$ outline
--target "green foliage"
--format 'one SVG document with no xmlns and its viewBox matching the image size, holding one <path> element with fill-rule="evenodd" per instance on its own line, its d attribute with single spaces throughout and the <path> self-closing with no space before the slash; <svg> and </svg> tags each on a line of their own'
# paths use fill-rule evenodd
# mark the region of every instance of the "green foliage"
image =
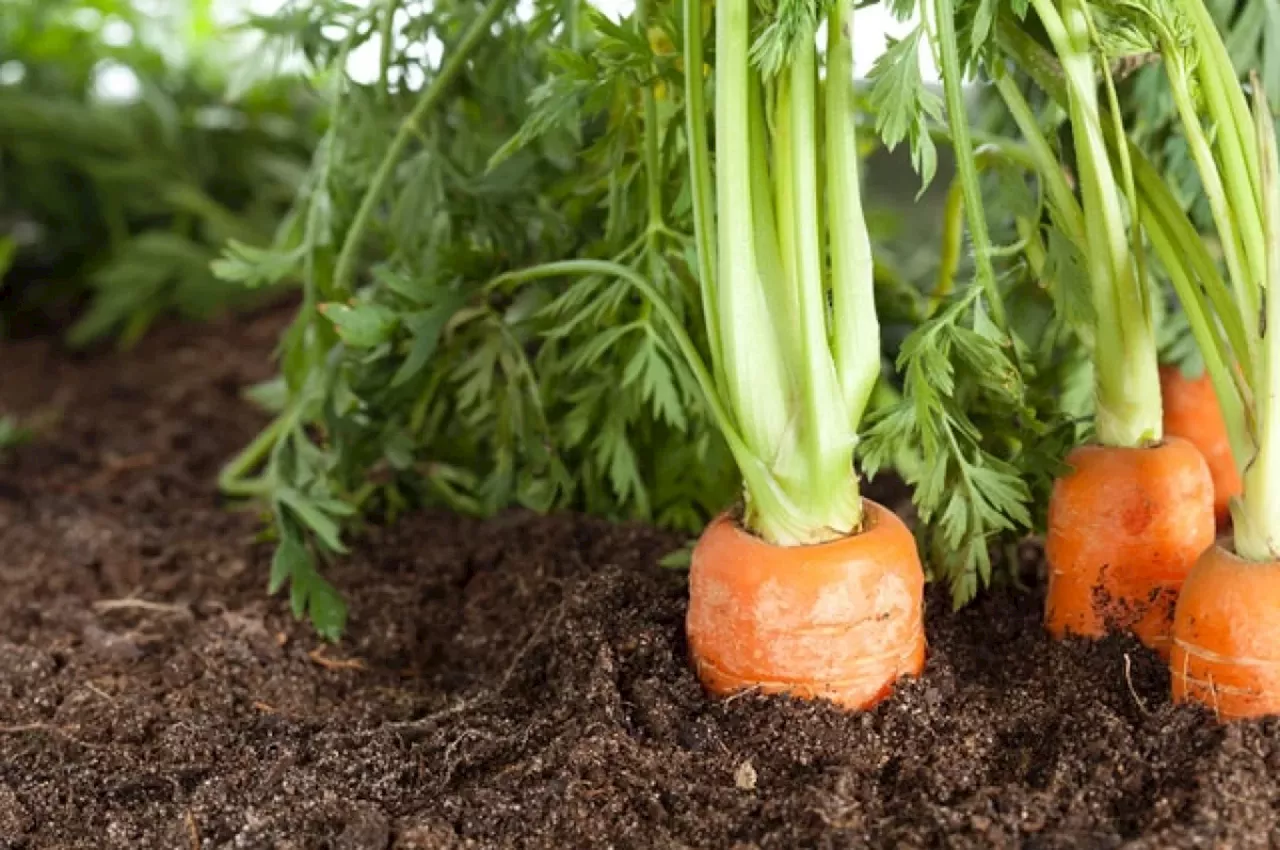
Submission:
<svg viewBox="0 0 1280 850">
<path fill-rule="evenodd" d="M 974 157 L 990 238 L 1006 244 L 983 244 L 992 262 L 994 281 L 983 282 L 976 257 L 968 269 L 973 277 L 951 294 L 953 271 L 939 282 L 936 311 L 919 318 L 902 344 L 895 362 L 902 377 L 902 393 L 873 419 L 860 451 L 867 472 L 895 463 L 904 445 L 912 447 L 915 461 L 896 463 L 914 489 L 913 499 L 923 521 L 917 532 L 931 575 L 948 583 L 955 606 L 965 604 L 986 585 L 1015 578 L 1018 564 L 992 560 L 1005 544 L 1043 528 L 1049 491 L 1063 456 L 1079 439 L 1091 399 L 1088 360 L 1080 354 L 1079 335 L 1091 304 L 1078 256 L 1061 236 L 1030 176 L 1026 152 L 1005 138 L 988 136 Z M 877 126 L 889 145 L 906 138 L 921 145 L 912 159 L 926 181 L 932 176 L 932 149 L 923 146 L 938 108 L 937 98 L 921 81 L 917 52 L 924 28 L 891 46 L 874 67 L 872 102 L 878 107 Z M 1002 23 L 1020 26 L 1028 4 L 967 0 L 936 9 L 954 14 L 954 49 L 961 70 L 978 71 L 999 55 L 996 35 Z M 934 11 L 914 2 L 894 3 L 897 14 Z M 952 135 L 968 115 L 948 114 Z M 934 33 L 935 56 L 943 52 L 942 35 Z M 964 217 L 964 203 L 947 212 Z M 958 221 L 949 229 L 961 233 Z"/>
<path fill-rule="evenodd" d="M 309 613 L 311 621 L 322 637 L 335 641 L 340 637 L 346 621 L 346 608 L 340 596 L 330 583 L 324 580 L 315 569 L 313 558 L 296 532 L 287 532 L 278 545 L 272 563 L 268 589 L 270 594 L 275 594 L 286 586 L 290 586 L 290 605 L 295 617 L 301 618 Z"/>
<path fill-rule="evenodd" d="M 541 510 L 568 507 L 693 530 L 731 499 L 737 480 L 687 369 L 648 302 L 608 268 L 636 271 L 654 285 L 685 323 L 699 324 L 678 110 L 670 98 L 655 104 L 656 124 L 647 126 L 640 91 L 679 92 L 677 56 L 664 46 L 680 41 L 673 18 L 656 16 L 653 39 L 586 8 L 567 34 L 561 6 L 546 6 L 523 24 L 506 10 L 432 110 L 411 127 L 412 142 L 392 155 L 387 185 L 376 183 L 392 137 L 425 95 L 395 84 L 365 86 L 323 65 L 332 119 L 290 221 L 269 250 L 232 244 L 216 267 L 221 276 L 253 286 L 294 277 L 303 281 L 306 303 L 285 340 L 282 363 L 287 396 L 275 430 L 249 450 L 223 479 L 228 491 L 271 498 L 280 547 L 271 587 L 291 586 L 295 608 L 331 625 L 337 621 L 331 589 L 319 582 L 315 560 L 343 552 L 341 532 L 356 516 L 393 517 L 410 506 L 431 505 L 484 514 L 515 504 Z M 469 2 L 441 3 L 390 28 L 420 39 L 432 33 L 446 43 L 445 63 L 480 9 Z M 606 273 L 521 276 L 541 262 L 572 257 L 599 258 Z M 389 80 L 415 69 L 433 86 L 435 69 L 399 48 L 387 54 Z M 335 256 L 349 244 L 360 258 L 351 282 L 334 280 Z M 347 36 L 385 25 L 374 8 L 347 21 Z M 382 201 L 357 230 L 360 201 L 376 190 Z M 296 21 L 286 16 L 263 24 L 285 38 Z M 647 131 L 657 140 L 655 161 L 646 160 Z"/>
<path fill-rule="evenodd" d="M 171 17 L 142 12 L 125 0 L 0 1 L 0 50 L 6 73 L 0 84 L 0 239 L 14 248 L 7 279 L 6 313 L 12 321 L 50 313 L 77 316 L 68 340 L 77 346 L 111 335 L 128 344 L 158 316 L 173 313 L 201 319 L 228 305 L 260 300 L 212 275 L 209 265 L 229 237 L 253 245 L 267 242 L 298 187 L 314 137 L 314 102 L 305 91 L 279 78 L 263 80 L 230 100 L 224 96 L 235 51 L 201 13 L 202 4 L 174 4 Z"/>
<path fill-rule="evenodd" d="M 335 597 L 316 583 L 319 570 L 363 519 L 388 520 L 424 504 L 484 515 L 515 504 L 541 511 L 567 508 L 694 532 L 739 494 L 739 476 L 669 326 L 629 278 L 639 276 L 704 350 L 685 136 L 679 7 L 665 4 L 616 23 L 590 8 L 538 2 L 524 21 L 506 3 L 450 84 L 437 93 L 433 89 L 469 27 L 492 7 L 458 0 L 425 8 L 411 3 L 389 23 L 385 7 L 294 10 L 258 22 L 272 51 L 302 45 L 330 117 L 296 202 L 271 246 L 230 243 L 214 267 L 222 278 L 250 288 L 300 279 L 304 303 L 281 348 L 281 381 L 254 393 L 277 415 L 276 423 L 227 468 L 221 486 L 232 495 L 265 498 L 273 507 L 274 536 L 288 551 L 277 564 L 271 587 L 304 585 L 293 600 L 315 620 Z M 373 31 L 399 35 L 374 84 L 357 83 L 340 69 L 347 49 Z M 889 316 L 910 325 L 919 314 L 921 296 L 885 256 L 876 268 Z M 428 64 L 412 46 L 434 36 L 446 45 L 440 64 Z M 353 275 L 334 276 L 343 252 L 356 258 Z M 590 262 L 548 272 L 546 264 L 568 259 Z"/>
<path fill-rule="evenodd" d="M 901 40 L 890 40 L 886 50 L 877 60 L 871 72 L 872 87 L 868 106 L 875 113 L 875 128 L 890 151 L 905 139 L 909 140 L 913 165 L 927 186 L 936 172 L 937 152 L 927 126 L 940 117 L 942 106 L 940 97 L 923 84 L 918 55 L 925 28 L 921 25 Z"/>
<path fill-rule="evenodd" d="M 814 0 L 768 0 L 762 3 L 762 16 L 766 22 L 751 46 L 751 60 L 766 79 L 775 76 L 788 65 L 800 46 L 813 43 L 820 21 L 826 13 L 829 2 Z"/>
<path fill-rule="evenodd" d="M 1213 219 L 1195 164 L 1191 157 L 1165 74 L 1167 70 L 1159 63 L 1151 63 L 1134 72 L 1121 88 L 1121 102 L 1131 135 L 1167 179 L 1199 230 L 1212 233 Z M 1205 4 L 1217 24 L 1236 74 L 1243 83 L 1251 73 L 1257 73 L 1272 104 L 1280 101 L 1280 8 L 1264 0 L 1205 0 Z"/>
<path fill-rule="evenodd" d="M 1078 441 L 1091 397 L 1088 364 L 1072 334 L 1056 318 L 1051 297 L 1027 261 L 1014 257 L 1003 268 L 1001 292 L 1016 322 L 1008 335 L 997 330 L 978 305 L 981 288 L 970 282 L 944 308 L 918 325 L 903 344 L 896 362 L 903 381 L 901 398 L 874 418 L 862 444 L 862 460 L 868 474 L 894 463 L 902 444 L 912 445 L 926 461 L 897 465 L 903 472 L 922 520 L 917 536 L 933 576 L 947 582 L 957 607 L 970 601 L 984 586 L 1014 577 L 1018 564 L 1004 564 L 1005 573 L 996 573 L 990 552 L 1003 540 L 1015 540 L 1044 527 L 1047 497 L 1066 453 Z"/>
<path fill-rule="evenodd" d="M 616 23 L 588 6 L 539 1 L 523 19 L 506 0 L 361 5 L 330 0 L 292 5 L 252 23 L 265 40 L 237 74 L 203 60 L 168 71 L 158 50 L 135 44 L 126 60 L 146 83 L 144 98 L 128 104 L 99 103 L 91 94 L 92 70 L 107 47 L 36 14 L 28 17 L 89 58 L 71 83 L 29 71 L 21 88 L 0 86 L 0 129 L 0 158 L 5 180 L 0 208 L 49 225 L 34 248 L 17 227 L 0 242 L 17 246 L 15 270 L 0 282 L 31 279 L 31 256 L 91 258 L 60 276 L 88 282 L 95 297 L 73 335 L 81 342 L 111 332 L 130 338 L 165 311 L 201 315 L 264 290 L 300 284 L 303 303 L 280 348 L 280 378 L 251 392 L 277 419 L 221 476 L 226 493 L 264 500 L 277 546 L 268 584 L 330 639 L 339 636 L 347 617 L 339 592 L 320 575 L 364 518 L 389 519 L 424 504 L 484 515 L 514 504 L 541 511 L 568 508 L 695 531 L 739 493 L 739 478 L 671 328 L 633 282 L 638 274 L 705 351 L 687 164 L 679 8 L 665 3 Z M 915 281 L 929 272 L 916 230 L 899 236 L 906 258 L 877 250 L 877 300 L 888 354 L 901 369 L 901 393 L 882 383 L 861 452 L 869 470 L 897 466 L 916 487 L 926 555 L 959 604 L 1001 575 L 990 546 L 1038 527 L 1051 476 L 1088 415 L 1088 366 L 1073 340 L 1090 323 L 1081 262 L 1013 161 L 996 155 L 983 184 L 998 211 L 1000 300 L 1015 318 L 999 328 L 981 286 L 967 282 L 933 313 Z M 875 66 L 865 102 L 887 149 L 905 142 L 926 185 L 935 174 L 941 100 L 922 80 L 917 55 L 929 33 L 921 27 L 893 45 Z M 807 0 L 779 0 L 753 41 L 753 61 L 767 73 L 780 67 L 825 11 Z M 956 8 L 962 60 L 979 68 L 1006 16 L 1025 15 L 1026 5 L 974 1 Z M 356 82 L 344 70 L 351 50 L 390 36 L 374 83 Z M 878 249 L 893 223 L 883 210 L 867 209 Z M 440 75 L 465 45 L 468 59 L 445 86 Z M 272 63 L 301 59 L 301 76 L 276 75 Z M 442 63 L 417 48 L 434 39 L 445 45 Z M 591 262 L 548 272 L 545 265 L 571 257 Z"/>
</svg>

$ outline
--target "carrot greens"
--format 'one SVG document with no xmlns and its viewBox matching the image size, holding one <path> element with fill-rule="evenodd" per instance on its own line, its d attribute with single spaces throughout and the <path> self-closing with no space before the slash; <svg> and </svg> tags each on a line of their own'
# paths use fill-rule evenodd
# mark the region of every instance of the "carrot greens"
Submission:
<svg viewBox="0 0 1280 850">
<path fill-rule="evenodd" d="M 717 277 L 702 284 L 707 314 L 715 319 L 709 338 L 721 341 L 711 353 L 728 422 L 721 422 L 745 478 L 748 526 L 773 542 L 788 544 L 822 541 L 858 530 L 860 505 L 850 461 L 874 372 L 876 337 L 866 225 L 858 201 L 853 124 L 835 120 L 852 105 L 846 7 L 835 6 L 827 23 L 825 153 L 815 155 L 812 34 L 821 15 L 783 4 L 758 21 L 759 41 L 748 41 L 754 9 L 737 4 L 717 9 L 716 82 L 718 239 L 699 248 L 718 258 Z M 904 469 L 924 515 L 930 551 L 950 582 L 958 604 L 992 578 L 989 547 L 997 534 L 1030 528 L 1033 491 L 1017 464 L 1052 469 L 1043 459 L 1063 424 L 1052 402 L 1038 410 L 1022 377 L 1033 368 L 1005 316 L 1005 300 L 1026 278 L 1020 266 L 1002 290 L 998 282 L 975 168 L 964 152 L 971 147 L 965 123 L 953 121 L 950 128 L 967 205 L 979 211 L 969 222 L 975 245 L 977 279 L 907 338 L 898 357 L 905 374 L 903 394 L 870 417 L 860 453 L 870 472 L 890 463 L 904 445 L 918 447 L 929 462 Z M 878 106 L 877 125 L 889 145 L 910 140 L 914 161 L 927 180 L 935 164 L 928 116 L 939 114 L 936 96 L 922 85 L 916 52 L 927 34 L 923 26 L 891 47 L 875 67 L 869 102 Z M 964 112 L 964 96 L 959 86 L 946 88 L 951 110 Z M 830 284 L 823 282 L 824 238 L 831 250 Z M 814 177 L 818 160 L 826 164 L 826 186 L 820 189 Z M 818 296 L 828 284 L 832 290 L 829 315 Z M 826 198 L 826 222 L 814 206 Z M 954 54 L 943 65 L 959 69 Z M 1036 353 L 1048 357 L 1052 343 Z M 1022 442 L 1029 432 L 1041 440 Z"/>
<path fill-rule="evenodd" d="M 304 303 L 281 348 L 281 379 L 259 394 L 277 418 L 223 471 L 222 491 L 266 503 L 281 553 L 271 588 L 293 587 L 295 607 L 336 635 L 344 615 L 320 575 L 362 517 L 392 517 L 424 503 L 484 515 L 514 504 L 542 511 L 566 507 L 693 531 L 731 502 L 745 480 L 751 526 L 778 543 L 824 539 L 859 527 L 861 502 L 852 464 L 862 415 L 897 403 L 892 386 L 880 381 L 885 350 L 875 313 L 882 296 L 897 327 L 916 323 L 924 300 L 887 252 L 872 258 L 871 235 L 887 221 L 864 208 L 859 160 L 874 143 L 874 133 L 856 131 L 867 103 L 913 87 L 919 69 L 861 95 L 854 86 L 849 34 L 837 26 L 818 49 L 818 4 L 738 9 L 748 17 L 723 34 L 706 25 L 703 6 L 642 3 L 618 21 L 586 5 L 534 4 L 530 11 L 496 1 L 405 5 L 391 22 L 385 7 L 298 16 L 293 9 L 258 24 L 275 39 L 302 42 L 329 118 L 299 199 L 268 249 L 232 243 L 216 267 L 221 276 L 251 286 L 296 278 Z M 393 37 L 374 82 L 357 82 L 344 71 L 345 58 L 376 33 Z M 902 114 L 885 132 L 910 134 L 922 167 L 932 159 L 926 124 Z M 914 453 L 909 439 L 886 439 L 875 457 L 878 466 L 902 463 Z M 444 44 L 438 63 L 419 56 L 413 42 L 431 35 Z M 712 177 L 711 130 L 716 122 L 716 176 Z"/>
<path fill-rule="evenodd" d="M 719 381 L 713 392 L 727 413 L 719 423 L 742 471 L 747 499 L 747 526 L 771 542 L 786 545 L 820 542 L 857 531 L 861 524 L 861 503 L 852 467 L 857 425 L 879 371 L 880 348 L 874 309 L 870 247 L 860 204 L 847 10 L 837 5 L 829 22 L 825 158 L 820 134 L 814 10 L 799 3 L 783 5 L 752 48 L 753 9 L 747 0 L 719 3 L 716 14 L 716 277 L 701 282 Z M 824 244 L 829 239 L 832 318 L 828 327 Z M 819 204 L 826 199 L 829 234 L 823 234 Z M 827 167 L 820 184 L 819 162 Z"/>
<path fill-rule="evenodd" d="M 277 548 L 269 583 L 331 638 L 343 629 L 346 608 L 322 573 L 364 518 L 392 518 L 424 504 L 484 515 L 515 504 L 539 511 L 569 508 L 693 532 L 741 496 L 745 526 L 768 542 L 791 546 L 839 539 L 863 528 L 862 479 L 892 468 L 912 486 L 925 562 L 961 605 L 988 584 L 1017 577 L 1016 543 L 1043 527 L 1046 499 L 1066 450 L 1087 438 L 1112 446 L 1143 446 L 1162 437 L 1157 353 L 1197 351 L 1214 382 L 1241 466 L 1257 455 L 1239 522 L 1247 552 L 1267 550 L 1271 513 L 1271 341 L 1260 328 L 1273 261 L 1267 147 L 1237 80 L 1247 65 L 1263 63 L 1263 89 L 1280 80 L 1266 55 L 1270 16 L 1259 2 L 1201 4 L 1200 0 L 891 0 L 884 8 L 918 22 L 879 55 L 866 81 L 854 80 L 853 34 L 863 13 L 847 0 L 642 0 L 616 20 L 583 3 L 451 0 L 361 4 L 299 1 L 250 21 L 260 46 L 233 74 L 200 39 L 188 81 L 125 108 L 91 102 L 92 55 L 62 94 L 33 58 L 24 85 L 0 82 L 0 144 L 4 217 L 20 206 L 54 253 L 75 254 L 84 239 L 108 240 L 111 256 L 83 273 L 95 296 L 73 337 L 134 336 L 175 306 L 203 316 L 238 294 L 298 288 L 299 310 L 279 345 L 280 377 L 249 392 L 273 420 L 222 472 L 220 490 L 262 506 Z M 915 168 L 921 198 L 944 198 L 937 251 L 914 230 L 893 239 L 864 162 L 897 154 Z M 0 22 L 0 44 L 33 45 L 33 32 L 61 32 L 60 1 Z M 30 270 L 29 227 L 0 231 L 4 294 Z M 82 180 L 105 199 L 81 235 L 67 193 Z M 971 120 L 975 98 L 1001 108 L 999 125 Z M 157 65 L 157 50 L 138 44 L 112 58 Z M 919 54 L 929 50 L 941 72 L 940 86 L 924 81 Z M 234 107 L 206 102 L 211 85 L 232 88 Z M 28 164 L 54 161 L 54 178 L 27 178 Z M 1159 284 L 1175 292 L 1184 309 L 1167 316 Z M 351 70 L 354 56 L 374 57 L 363 77 Z M 1212 223 L 1218 246 L 1197 238 Z"/>
<path fill-rule="evenodd" d="M 228 307 L 258 305 L 263 298 L 217 278 L 209 269 L 228 237 L 256 246 L 265 244 L 296 191 L 313 140 L 314 100 L 284 79 L 270 76 L 246 81 L 234 93 L 226 90 L 235 74 L 228 31 L 201 16 L 197 5 L 157 15 L 128 0 L 87 3 L 77 0 L 0 0 L 0 265 L 2 322 L 39 325 L 73 318 L 66 340 L 79 346 L 110 337 L 127 346 L 164 314 L 204 319 Z"/>
<path fill-rule="evenodd" d="M 361 516 L 392 517 L 424 503 L 483 515 L 514 504 L 540 510 L 569 507 L 693 531 L 732 497 L 738 479 L 679 345 L 703 346 L 703 334 L 675 334 L 675 328 L 702 328 L 685 152 L 679 22 L 668 9 L 643 9 L 619 23 L 585 5 L 539 4 L 524 18 L 513 2 L 405 4 L 393 22 L 385 5 L 334 18 L 312 50 L 331 117 L 304 190 L 269 251 L 230 246 L 219 273 L 251 285 L 291 276 L 302 281 L 304 303 L 281 348 L 282 392 L 269 393 L 277 419 L 225 469 L 220 485 L 229 495 L 266 500 L 281 553 L 272 588 L 293 587 L 295 605 L 335 637 L 343 622 L 340 600 L 320 578 L 322 562 L 346 551 L 343 536 Z M 385 31 L 395 40 L 374 83 L 358 83 L 345 72 L 344 58 L 367 33 Z M 318 31 L 285 15 L 264 24 L 279 39 Z M 438 66 L 414 48 L 430 35 L 445 45 Z M 414 74 L 424 79 L 416 90 L 403 82 Z"/>
<path fill-rule="evenodd" d="M 1088 408 L 1078 392 L 1062 393 L 1062 385 L 1077 387 L 1088 364 L 1077 358 L 1071 324 L 1079 325 L 1077 287 L 1059 283 L 1080 266 L 1071 247 L 1051 238 L 1046 247 L 1039 235 L 1044 199 L 1028 193 L 1024 174 L 1045 153 L 970 129 L 964 75 L 992 52 L 993 6 L 940 0 L 931 5 L 896 2 L 893 10 L 904 18 L 916 11 L 923 23 L 876 64 L 871 86 L 886 92 L 881 101 L 928 103 L 931 95 L 920 80 L 915 49 L 900 45 L 928 43 L 939 56 L 947 105 L 947 127 L 958 164 L 952 232 L 960 235 L 960 216 L 968 226 L 972 279 L 952 292 L 951 269 L 947 266 L 934 311 L 903 341 L 897 362 L 904 387 L 900 398 L 871 418 L 861 451 L 865 467 L 872 472 L 888 462 L 897 445 L 916 445 L 928 462 L 903 469 L 923 522 L 920 533 L 928 565 L 949 584 L 955 605 L 965 604 L 986 584 L 1011 577 L 1018 567 L 1012 555 L 993 561 L 991 553 L 1008 554 L 1013 543 L 1043 524 L 1042 507 L 1059 460 L 1077 436 L 1077 421 Z M 890 142 L 908 138 L 919 145 L 928 122 L 887 124 Z M 1054 303 L 1068 304 L 1072 309 L 1054 312 Z M 1000 245 L 987 231 L 999 227 Z"/>
</svg>

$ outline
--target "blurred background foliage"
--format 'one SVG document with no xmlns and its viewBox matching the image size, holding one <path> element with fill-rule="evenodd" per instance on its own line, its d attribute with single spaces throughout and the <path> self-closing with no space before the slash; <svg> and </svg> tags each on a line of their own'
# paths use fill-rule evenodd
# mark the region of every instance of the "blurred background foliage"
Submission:
<svg viewBox="0 0 1280 850">
<path fill-rule="evenodd" d="M 251 44 L 217 21 L 209 0 L 170 3 L 159 0 L 0 0 L 0 306 L 0 333 L 66 330 L 68 342 L 78 346 L 106 337 L 130 344 L 161 314 L 203 319 L 226 306 L 256 302 L 263 297 L 217 279 L 209 266 L 229 237 L 254 245 L 267 242 L 298 189 L 324 120 L 312 91 L 278 75 L 243 81 L 238 71 Z"/>
</svg>

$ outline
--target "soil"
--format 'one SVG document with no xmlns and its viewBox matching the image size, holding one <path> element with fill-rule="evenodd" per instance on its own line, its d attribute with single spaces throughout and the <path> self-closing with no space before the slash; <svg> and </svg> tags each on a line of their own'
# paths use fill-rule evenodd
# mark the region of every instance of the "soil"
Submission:
<svg viewBox="0 0 1280 850">
<path fill-rule="evenodd" d="M 9 343 L 0 354 L 0 412 L 63 412 L 0 465 L 0 848 L 129 848 L 139 850 L 460 850 L 464 848 L 857 848 L 861 847 L 1236 848 L 1280 846 L 1280 727 L 1269 721 L 1221 728 L 1197 711 L 1169 705 L 1165 670 L 1143 647 L 1119 637 L 1095 644 L 1050 642 L 1039 626 L 1041 597 L 1035 590 L 1002 589 L 956 614 L 936 591 L 928 599 L 928 670 L 872 712 L 850 716 L 826 706 L 748 695 L 721 702 L 705 698 L 685 663 L 685 576 L 656 562 L 682 541 L 658 531 L 568 515 L 542 518 L 517 511 L 487 522 L 428 512 L 369 533 L 330 574 L 352 606 L 348 636 L 326 646 L 264 591 L 270 549 L 256 540 L 258 517 L 220 505 L 211 485 L 219 463 L 263 424 L 238 390 L 271 374 L 269 352 L 285 316 L 278 312 L 208 327 L 162 327 L 130 353 L 71 358 L 46 339 Z"/>
</svg>

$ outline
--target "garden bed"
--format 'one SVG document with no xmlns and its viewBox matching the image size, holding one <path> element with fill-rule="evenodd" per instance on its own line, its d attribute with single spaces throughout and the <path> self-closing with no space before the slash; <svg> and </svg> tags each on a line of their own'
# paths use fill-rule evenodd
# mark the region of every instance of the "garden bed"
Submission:
<svg viewBox="0 0 1280 850">
<path fill-rule="evenodd" d="M 264 591 L 269 554 L 253 512 L 228 512 L 212 491 L 218 464 L 264 423 L 237 395 L 242 385 L 270 375 L 269 354 L 286 314 L 196 328 L 169 326 L 128 354 L 73 359 L 40 340 L 7 344 L 0 356 L 0 412 L 63 411 L 38 439 L 0 463 L 0 848 L 298 848 L 447 850 L 453 848 L 1145 847 L 1253 847 L 1280 842 L 1280 731 L 1272 722 L 1218 728 L 1194 711 L 1170 707 L 1163 666 L 1132 641 L 1054 644 L 1040 630 L 1037 591 L 995 591 L 956 615 L 937 592 L 928 598 L 930 657 L 926 675 L 863 716 L 749 695 L 718 703 L 705 699 L 686 664 L 683 645 L 684 575 L 656 564 L 680 539 L 644 527 L 514 512 L 487 523 L 430 512 L 369 533 L 330 575 L 352 606 L 349 633 L 339 646 L 325 646 Z"/>
</svg>

